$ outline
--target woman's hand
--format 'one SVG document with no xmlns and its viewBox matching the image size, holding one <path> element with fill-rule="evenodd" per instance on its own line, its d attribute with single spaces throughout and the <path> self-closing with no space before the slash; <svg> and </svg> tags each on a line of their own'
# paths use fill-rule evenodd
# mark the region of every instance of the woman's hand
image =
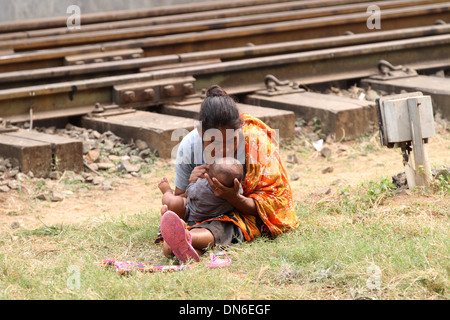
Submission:
<svg viewBox="0 0 450 320">
<path fill-rule="evenodd" d="M 225 186 L 215 178 L 211 178 L 206 172 L 205 177 L 208 181 L 213 191 L 216 196 L 226 200 L 231 203 L 236 199 L 239 197 L 239 193 L 240 185 L 238 179 L 234 179 L 234 186 L 230 188 Z"/>
<path fill-rule="evenodd" d="M 206 172 L 205 177 L 208 181 L 215 195 L 219 197 L 224 199 L 240 212 L 244 214 L 259 217 L 256 204 L 254 199 L 250 197 L 245 197 L 239 193 L 240 185 L 238 179 L 234 179 L 234 186 L 230 188 L 226 187 L 215 178 L 211 179 Z"/>
<path fill-rule="evenodd" d="M 200 178 L 205 178 L 205 174 L 209 172 L 209 165 L 205 164 L 206 165 L 202 165 L 195 167 L 191 173 L 189 180 L 189 183 L 191 183 L 195 181 Z"/>
</svg>

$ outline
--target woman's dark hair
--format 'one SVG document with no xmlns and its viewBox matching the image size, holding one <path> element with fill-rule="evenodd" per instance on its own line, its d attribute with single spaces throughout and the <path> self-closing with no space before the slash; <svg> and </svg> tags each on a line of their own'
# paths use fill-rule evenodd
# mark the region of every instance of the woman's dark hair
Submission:
<svg viewBox="0 0 450 320">
<path fill-rule="evenodd" d="M 202 130 L 203 134 L 207 130 L 213 128 L 231 128 L 235 130 L 240 128 L 242 125 L 242 121 L 240 117 L 240 113 L 233 98 L 226 93 L 219 85 L 214 85 L 209 87 L 206 93 L 206 97 L 202 103 L 199 115 L 199 120 L 202 124 Z"/>
</svg>

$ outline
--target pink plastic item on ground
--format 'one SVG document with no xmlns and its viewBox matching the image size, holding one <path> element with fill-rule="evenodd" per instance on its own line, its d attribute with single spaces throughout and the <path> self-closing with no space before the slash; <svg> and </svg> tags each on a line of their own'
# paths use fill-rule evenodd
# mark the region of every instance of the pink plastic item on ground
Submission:
<svg viewBox="0 0 450 320">
<path fill-rule="evenodd" d="M 221 252 L 215 253 L 217 254 L 210 253 L 211 264 L 207 265 L 207 268 L 220 268 L 229 266 L 231 263 L 231 259 L 225 254 Z"/>
</svg>

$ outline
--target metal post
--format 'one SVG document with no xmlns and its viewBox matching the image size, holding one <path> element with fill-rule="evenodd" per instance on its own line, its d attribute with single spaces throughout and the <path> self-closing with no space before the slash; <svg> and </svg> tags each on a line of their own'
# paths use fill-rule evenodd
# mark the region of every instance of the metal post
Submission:
<svg viewBox="0 0 450 320">
<path fill-rule="evenodd" d="M 431 172 L 426 153 L 425 147 L 423 143 L 422 129 L 421 126 L 419 109 L 421 104 L 417 102 L 417 98 L 408 98 L 407 101 L 408 108 L 410 121 L 411 133 L 413 146 L 416 178 L 415 181 L 418 186 L 429 186 L 431 179 Z"/>
</svg>

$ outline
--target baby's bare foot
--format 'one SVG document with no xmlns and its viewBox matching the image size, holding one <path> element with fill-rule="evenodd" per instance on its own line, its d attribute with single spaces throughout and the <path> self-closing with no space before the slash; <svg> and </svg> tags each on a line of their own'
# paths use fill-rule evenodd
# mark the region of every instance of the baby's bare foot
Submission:
<svg viewBox="0 0 450 320">
<path fill-rule="evenodd" d="M 161 212 L 161 216 L 165 214 L 164 213 L 168 211 L 168 206 L 164 204 L 165 205 L 162 205 L 160 212 Z"/>
<path fill-rule="evenodd" d="M 159 181 L 158 187 L 163 194 L 169 192 L 173 193 L 173 190 L 172 190 L 168 181 L 166 177 L 163 177 L 160 182 Z"/>
</svg>

